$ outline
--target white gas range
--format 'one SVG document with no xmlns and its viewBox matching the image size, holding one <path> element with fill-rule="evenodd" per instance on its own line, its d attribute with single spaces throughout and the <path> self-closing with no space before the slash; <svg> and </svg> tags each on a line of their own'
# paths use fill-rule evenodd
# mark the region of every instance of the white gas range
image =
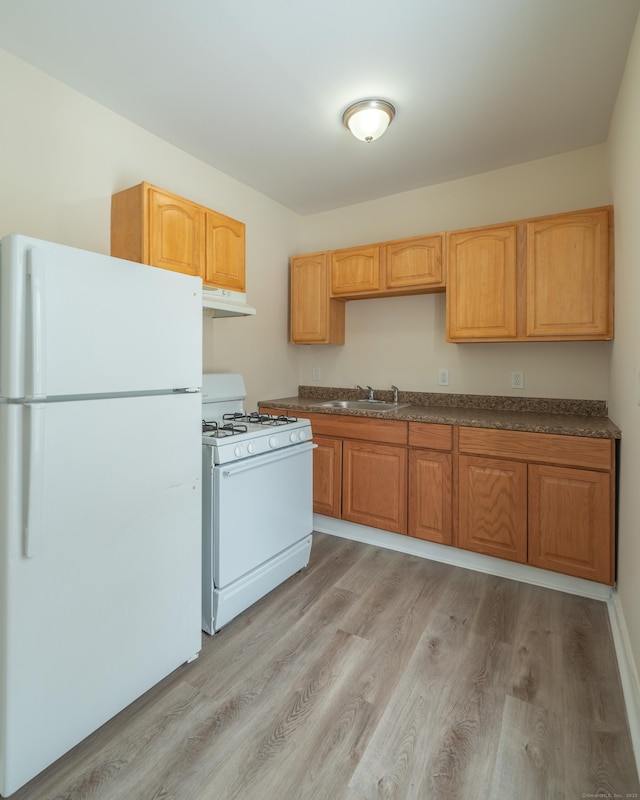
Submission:
<svg viewBox="0 0 640 800">
<path fill-rule="evenodd" d="M 249 457 L 275 451 L 311 440 L 311 426 L 308 420 L 285 416 L 274 416 L 257 412 L 246 413 L 242 412 L 225 412 L 221 420 L 211 419 L 203 419 L 203 444 L 214 448 L 214 457 L 217 464 L 225 464 Z M 203 397 L 203 412 L 211 416 L 207 401 Z"/>
<path fill-rule="evenodd" d="M 245 386 L 241 375 L 224 373 L 203 375 L 203 630 L 212 634 L 308 563 L 312 541 L 312 432 L 309 420 L 244 412 Z"/>
</svg>

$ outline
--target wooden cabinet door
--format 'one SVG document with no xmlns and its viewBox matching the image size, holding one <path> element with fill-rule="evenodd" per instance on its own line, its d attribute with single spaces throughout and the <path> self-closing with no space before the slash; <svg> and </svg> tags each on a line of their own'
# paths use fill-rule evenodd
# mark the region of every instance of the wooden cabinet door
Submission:
<svg viewBox="0 0 640 800">
<path fill-rule="evenodd" d="M 203 280 L 206 285 L 245 293 L 245 224 L 221 214 L 208 210 L 205 217 L 206 233 L 206 256 Z"/>
<path fill-rule="evenodd" d="M 447 304 L 447 341 L 500 340 L 515 339 L 517 332 L 517 226 L 513 225 L 455 232 L 448 235 Z"/>
<path fill-rule="evenodd" d="M 329 254 L 324 252 L 291 257 L 290 266 L 290 342 L 300 344 L 344 344 L 345 316 L 344 301 L 330 298 Z"/>
<path fill-rule="evenodd" d="M 350 521 L 399 533 L 406 534 L 407 530 L 407 451 L 406 447 L 345 440 L 343 444 L 343 497 L 342 518 Z"/>
<path fill-rule="evenodd" d="M 317 446 L 313 453 L 313 509 L 315 513 L 340 518 L 342 494 L 342 440 L 314 435 L 313 440 Z"/>
<path fill-rule="evenodd" d="M 418 450 L 410 450 L 409 456 L 408 501 L 408 532 L 410 536 L 449 545 L 452 543 L 452 456 L 447 453 Z"/>
<path fill-rule="evenodd" d="M 527 336 L 558 339 L 600 339 L 611 338 L 613 334 L 612 313 L 612 286 L 609 256 L 609 209 L 600 209 L 590 212 L 575 212 L 531 221 L 527 223 Z"/>
<path fill-rule="evenodd" d="M 444 288 L 444 276 L 442 254 L 442 235 L 433 235 L 402 240 L 385 245 L 383 260 L 384 264 L 385 288 L 389 290 L 418 289 L 438 286 Z"/>
<path fill-rule="evenodd" d="M 149 229 L 149 263 L 154 266 L 196 276 L 202 276 L 204 267 L 204 212 L 200 206 L 154 188 L 149 188 L 147 196 Z"/>
<path fill-rule="evenodd" d="M 529 531 L 528 560 L 532 565 L 607 584 L 613 583 L 611 473 L 555 466 L 531 465 L 529 469 Z"/>
<path fill-rule="evenodd" d="M 463 548 L 485 554 L 523 563 L 527 562 L 527 467 L 526 463 L 461 455 L 459 459 L 459 514 L 458 545 Z"/>
<path fill-rule="evenodd" d="M 353 297 L 371 295 L 381 291 L 380 274 L 380 249 L 378 245 L 373 246 L 350 248 L 338 250 L 331 252 L 331 295 L 341 297 Z"/>
</svg>

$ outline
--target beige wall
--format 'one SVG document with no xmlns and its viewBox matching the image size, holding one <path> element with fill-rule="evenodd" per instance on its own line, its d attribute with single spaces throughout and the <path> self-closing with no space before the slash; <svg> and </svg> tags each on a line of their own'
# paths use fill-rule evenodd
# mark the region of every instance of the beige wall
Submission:
<svg viewBox="0 0 640 800">
<path fill-rule="evenodd" d="M 248 300 L 259 308 L 255 318 L 204 320 L 204 368 L 210 370 L 230 369 L 245 372 L 251 395 L 248 402 L 253 404 L 260 397 L 279 395 L 297 383 L 296 353 L 287 350 L 287 286 L 286 255 L 299 245 L 299 217 L 274 202 L 154 136 L 12 56 L 0 50 L 0 153 L 0 236 L 15 232 L 108 254 L 111 193 L 145 180 L 156 184 L 246 222 L 247 228 L 247 260 Z M 118 325 L 116 316 L 112 319 L 95 319 L 95 325 Z"/>
<path fill-rule="evenodd" d="M 622 429 L 619 508 L 619 595 L 636 664 L 640 667 L 640 601 L 638 595 L 638 574 L 640 570 L 640 281 L 640 23 L 637 24 L 610 131 L 609 144 L 612 190 L 616 213 L 616 323 L 617 333 L 613 348 L 611 370 L 610 412 Z"/>
<path fill-rule="evenodd" d="M 445 295 L 427 295 L 415 297 L 353 301 L 346 304 L 346 346 L 300 346 L 299 383 L 312 384 L 312 368 L 321 368 L 320 385 L 352 386 L 357 383 L 387 389 L 392 383 L 410 390 L 600 399 L 608 398 L 608 371 L 611 343 L 588 343 L 446 344 L 445 339 Z M 304 218 L 302 247 L 306 252 L 466 227 L 607 204 L 610 200 L 606 146 L 601 145 L 472 177 Z M 525 370 L 525 388 L 520 391 L 509 388 L 512 370 Z M 448 367 L 451 381 L 447 390 L 437 385 L 438 369 Z"/>
</svg>

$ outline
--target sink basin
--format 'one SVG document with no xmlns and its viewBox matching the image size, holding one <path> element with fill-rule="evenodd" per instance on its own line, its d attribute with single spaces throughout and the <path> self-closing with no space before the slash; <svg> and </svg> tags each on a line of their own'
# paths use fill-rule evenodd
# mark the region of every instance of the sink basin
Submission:
<svg viewBox="0 0 640 800">
<path fill-rule="evenodd" d="M 400 409 L 410 405 L 409 403 L 400 404 L 388 403 L 383 401 L 362 399 L 363 400 L 336 400 L 320 403 L 319 406 L 330 408 L 339 408 L 357 410 L 367 410 L 379 412 L 388 412 Z"/>
</svg>

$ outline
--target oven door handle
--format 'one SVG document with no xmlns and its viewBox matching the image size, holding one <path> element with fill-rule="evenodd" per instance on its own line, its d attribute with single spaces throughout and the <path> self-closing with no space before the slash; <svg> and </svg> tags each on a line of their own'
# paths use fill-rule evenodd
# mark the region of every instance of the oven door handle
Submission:
<svg viewBox="0 0 640 800">
<path fill-rule="evenodd" d="M 318 447 L 315 443 L 309 442 L 286 448 L 282 450 L 266 454 L 267 458 L 259 456 L 248 459 L 237 466 L 224 467 L 222 470 L 223 477 L 231 477 L 246 471 L 268 464 L 310 451 Z"/>
</svg>

